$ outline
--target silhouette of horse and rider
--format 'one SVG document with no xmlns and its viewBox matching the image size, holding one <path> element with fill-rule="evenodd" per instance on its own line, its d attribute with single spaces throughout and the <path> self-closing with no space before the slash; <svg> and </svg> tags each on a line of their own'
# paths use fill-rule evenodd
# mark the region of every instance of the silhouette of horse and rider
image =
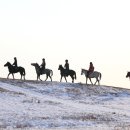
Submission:
<svg viewBox="0 0 130 130">
<path fill-rule="evenodd" d="M 76 72 L 74 70 L 70 70 L 69 67 L 69 65 L 68 60 L 65 60 L 65 63 L 64 67 L 61 65 L 60 64 L 58 70 L 60 70 L 60 74 L 61 76 L 60 83 L 62 81 L 62 77 L 64 77 L 66 82 L 67 82 L 67 81 L 66 77 L 70 76 L 72 79 L 72 84 L 74 81 L 75 78 L 76 80 Z"/>
<path fill-rule="evenodd" d="M 23 67 L 19 66 L 17 66 L 17 59 L 18 58 L 14 57 L 14 63 L 12 64 L 9 62 L 7 62 L 4 66 L 4 67 L 8 67 L 9 73 L 7 77 L 8 79 L 9 77 L 9 75 L 12 74 L 14 80 L 14 73 L 15 73 L 19 72 L 21 76 L 21 80 L 23 76 L 24 80 L 25 80 L 25 69 Z"/>
<path fill-rule="evenodd" d="M 42 80 L 40 78 L 40 75 L 45 74 L 46 74 L 46 77 L 45 82 L 48 78 L 49 76 L 51 81 L 52 81 L 52 79 L 53 71 L 50 69 L 46 69 L 46 63 L 44 57 L 42 60 L 42 65 L 41 63 L 40 67 L 38 63 L 31 63 L 31 65 L 35 67 L 36 72 L 37 76 L 37 81 L 39 79 L 41 82 Z"/>
<path fill-rule="evenodd" d="M 130 80 L 130 72 L 127 72 L 126 78 L 129 78 Z"/>
</svg>

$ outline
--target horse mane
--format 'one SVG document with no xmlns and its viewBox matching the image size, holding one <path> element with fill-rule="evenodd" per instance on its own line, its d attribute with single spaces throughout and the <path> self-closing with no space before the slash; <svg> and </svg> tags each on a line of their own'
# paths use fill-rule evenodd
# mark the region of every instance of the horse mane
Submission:
<svg viewBox="0 0 130 130">
<path fill-rule="evenodd" d="M 63 68 L 64 67 L 60 64 L 59 66 Z"/>
<path fill-rule="evenodd" d="M 14 66 L 8 61 L 7 60 L 7 64 L 12 65 L 10 66 Z"/>
<path fill-rule="evenodd" d="M 38 63 L 35 63 L 39 68 L 40 66 Z"/>
<path fill-rule="evenodd" d="M 87 70 L 82 68 L 82 70 L 87 71 L 89 70 Z"/>
</svg>

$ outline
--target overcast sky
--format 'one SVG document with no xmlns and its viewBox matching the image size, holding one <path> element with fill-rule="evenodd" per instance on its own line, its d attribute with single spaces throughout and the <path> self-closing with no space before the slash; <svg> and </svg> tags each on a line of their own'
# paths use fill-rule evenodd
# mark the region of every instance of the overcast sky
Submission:
<svg viewBox="0 0 130 130">
<path fill-rule="evenodd" d="M 0 71 L 0 77 L 6 77 L 8 73 L 8 69 L 2 66 L 8 61 L 13 62 L 13 58 L 17 57 L 18 61 L 18 65 L 25 67 L 27 75 L 26 78 L 29 79 L 36 79 L 35 69 L 30 64 L 33 62 L 38 62 L 40 65 L 43 57 L 44 59 L 45 57 L 47 66 L 45 67 L 52 69 L 54 72 L 53 80 L 59 81 L 60 75 L 58 69 L 58 64 L 65 64 L 65 59 L 69 59 L 70 68 L 75 70 L 77 73 L 77 82 L 85 83 L 85 77 L 80 75 L 81 68 L 89 69 L 89 62 L 93 62 L 96 71 L 100 71 L 102 74 L 102 79 L 101 84 L 108 85 L 118 86 L 123 87 L 130 87 L 130 81 L 125 78 L 127 71 L 130 71 L 130 7 L 130 0 L 111 0 L 107 1 L 103 0 L 36 0 L 1 0 L 0 3 Z M 15 78 L 19 78 L 19 74 L 16 74 Z M 45 75 L 40 78 L 45 79 Z M 67 79 L 71 82 L 70 78 Z"/>
</svg>

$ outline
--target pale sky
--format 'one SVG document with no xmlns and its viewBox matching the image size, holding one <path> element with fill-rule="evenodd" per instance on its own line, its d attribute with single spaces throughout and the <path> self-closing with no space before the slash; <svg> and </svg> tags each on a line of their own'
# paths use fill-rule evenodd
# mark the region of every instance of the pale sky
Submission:
<svg viewBox="0 0 130 130">
<path fill-rule="evenodd" d="M 26 79 L 36 79 L 36 75 L 34 67 L 30 65 L 33 61 L 41 64 L 42 58 L 46 58 L 46 68 L 52 69 L 54 72 L 53 81 L 60 81 L 60 73 L 58 69 L 59 64 L 64 65 L 65 59 L 69 59 L 70 69 L 77 71 L 77 78 L 76 82 L 80 82 L 85 83 L 85 76 L 81 76 L 81 68 L 89 69 L 89 62 L 93 62 L 96 71 L 102 72 L 102 76 L 101 85 L 109 85 L 113 86 L 126 87 L 130 88 L 130 80 L 125 78 L 127 71 L 130 71 L 130 57 L 129 53 L 130 45 L 130 0 L 108 0 L 110 1 L 102 0 L 1 0 L 0 3 L 0 71 L 0 77 L 7 77 L 8 69 L 2 66 L 8 61 L 13 63 L 13 58 L 17 56 L 18 64 L 19 66 L 23 66 L 26 70 Z M 15 74 L 15 78 L 20 78 L 19 74 Z M 40 78 L 45 79 L 45 74 Z M 71 82 L 70 77 L 67 81 Z M 93 82 L 95 81 L 93 78 Z"/>
</svg>

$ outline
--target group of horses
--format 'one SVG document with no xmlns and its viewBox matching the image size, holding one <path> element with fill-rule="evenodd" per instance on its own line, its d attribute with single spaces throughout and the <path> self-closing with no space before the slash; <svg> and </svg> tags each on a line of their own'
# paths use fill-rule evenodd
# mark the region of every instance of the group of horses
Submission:
<svg viewBox="0 0 130 130">
<path fill-rule="evenodd" d="M 24 68 L 20 66 L 18 67 L 17 68 L 13 66 L 10 62 L 7 62 L 4 66 L 4 67 L 8 67 L 9 73 L 7 77 L 8 79 L 9 77 L 9 75 L 12 74 L 14 80 L 14 74 L 18 72 L 19 72 L 21 76 L 21 80 L 24 79 L 25 81 L 25 74 L 26 76 L 25 70 Z M 31 65 L 35 67 L 36 72 L 37 76 L 37 80 L 43 81 L 40 79 L 40 75 L 45 74 L 46 74 L 46 77 L 45 82 L 48 78 L 49 77 L 52 82 L 53 71 L 50 69 L 46 69 L 43 71 L 40 67 L 38 63 L 31 63 Z M 63 69 L 65 68 L 61 65 L 60 64 L 58 70 L 60 70 L 60 76 L 61 74 L 60 82 L 61 82 L 63 77 L 64 77 L 66 82 L 67 82 L 67 77 L 70 76 L 72 80 L 72 82 L 73 84 L 75 79 L 76 81 L 76 72 L 73 70 L 68 70 L 66 74 L 66 69 Z M 89 79 L 91 83 L 92 84 L 93 84 L 91 78 L 96 78 L 96 80 L 95 85 L 98 81 L 98 84 L 100 84 L 101 76 L 102 76 L 100 72 L 95 71 L 88 76 L 88 71 L 84 69 L 81 69 L 81 75 L 85 75 L 86 79 L 86 83 L 87 85 L 87 80 Z"/>
<path fill-rule="evenodd" d="M 31 63 L 31 65 L 35 67 L 36 72 L 37 76 L 37 80 L 43 81 L 40 79 L 40 75 L 45 74 L 46 74 L 46 77 L 45 82 L 48 78 L 49 77 L 52 82 L 53 71 L 50 69 L 46 69 L 43 71 L 40 67 L 38 63 Z M 16 68 L 17 67 L 15 67 L 9 62 L 7 62 L 4 66 L 4 67 L 8 67 L 9 73 L 7 77 L 8 79 L 9 77 L 9 75 L 12 74 L 14 80 L 14 73 L 15 73 L 19 72 L 21 76 L 22 77 L 20 78 L 25 80 L 25 70 L 24 68 L 20 66 Z M 81 75 L 85 75 L 86 79 L 86 83 L 87 85 L 87 80 L 89 79 L 91 83 L 92 84 L 93 84 L 91 78 L 95 78 L 96 80 L 95 85 L 98 81 L 99 86 L 100 84 L 100 82 L 102 75 L 100 72 L 95 71 L 92 73 L 88 75 L 88 71 L 85 69 L 81 69 Z M 74 83 L 74 81 L 76 78 L 76 72 L 73 70 L 68 70 L 67 74 L 66 72 L 66 68 L 65 70 L 64 67 L 61 65 L 60 64 L 58 70 L 60 70 L 60 73 L 61 77 L 60 82 L 62 81 L 62 77 L 64 77 L 66 82 L 67 82 L 67 77 L 70 76 L 72 80 L 72 83 Z M 129 77 L 130 79 L 130 72 L 127 72 L 126 78 Z"/>
</svg>

